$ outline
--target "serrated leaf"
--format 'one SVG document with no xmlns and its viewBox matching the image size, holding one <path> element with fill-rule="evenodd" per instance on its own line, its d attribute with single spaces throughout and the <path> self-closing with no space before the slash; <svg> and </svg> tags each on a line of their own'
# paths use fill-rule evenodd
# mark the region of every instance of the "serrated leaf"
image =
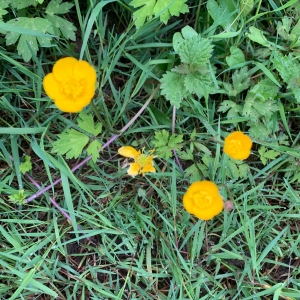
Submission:
<svg viewBox="0 0 300 300">
<path fill-rule="evenodd" d="M 59 135 L 59 140 L 58 140 L 54 143 L 53 148 L 51 152 L 63 155 L 63 154 L 67 153 L 66 158 L 69 159 L 75 157 L 73 158 L 78 158 L 82 152 L 83 149 L 89 141 L 89 138 L 84 134 L 77 131 L 73 129 L 68 129 L 66 132 Z"/>
<path fill-rule="evenodd" d="M 249 131 L 249 135 L 254 138 L 259 138 L 260 140 L 264 140 L 268 139 L 269 131 L 266 126 L 259 121 L 256 122 L 258 123 L 253 122 L 249 122 L 246 124 L 250 127 Z"/>
<path fill-rule="evenodd" d="M 181 45 L 179 49 L 179 55 L 182 63 L 191 64 L 196 64 L 200 66 L 207 66 L 210 57 L 211 57 L 213 49 L 213 45 L 212 45 L 210 40 L 202 38 L 199 36 L 195 37 L 193 37 L 184 41 Z"/>
<path fill-rule="evenodd" d="M 226 61 L 230 68 L 231 67 L 241 63 L 245 62 L 245 57 L 243 52 L 238 47 L 234 46 L 233 45 L 230 49 L 231 56 L 226 57 Z"/>
<path fill-rule="evenodd" d="M 14 8 L 18 10 L 31 6 L 37 6 L 37 4 L 38 4 L 36 0 L 7 0 L 8 4 L 9 4 Z"/>
<path fill-rule="evenodd" d="M 25 158 L 25 162 L 23 162 L 23 163 L 19 165 L 19 171 L 23 173 L 24 174 L 32 169 L 32 163 L 30 162 L 31 158 L 30 156 L 26 155 Z"/>
<path fill-rule="evenodd" d="M 252 26 L 249 28 L 250 34 L 247 34 L 248 38 L 255 42 L 260 44 L 266 47 L 271 47 L 267 40 L 263 34 L 260 30 Z"/>
<path fill-rule="evenodd" d="M 232 96 L 235 96 L 248 88 L 249 88 L 250 84 L 250 78 L 248 72 L 247 67 L 243 67 L 242 69 L 238 70 L 235 71 L 232 77 L 234 91 L 234 95 Z"/>
<path fill-rule="evenodd" d="M 135 22 L 136 27 L 138 28 L 142 26 L 147 18 L 151 18 L 153 15 L 156 16 L 160 15 L 160 20 L 165 23 L 169 20 L 170 16 L 179 16 L 180 13 L 185 13 L 189 11 L 187 4 L 185 4 L 186 0 L 177 0 L 167 9 L 166 8 L 174 1 L 172 0 L 134 0 L 130 2 L 130 5 L 136 8 L 141 7 L 133 13 L 133 18 L 136 19 Z M 163 13 L 160 13 L 165 9 L 166 9 Z"/>
<path fill-rule="evenodd" d="M 279 153 L 281 152 L 278 152 L 274 150 L 270 150 L 264 153 L 264 157 L 268 158 L 269 159 L 274 159 L 281 154 Z"/>
<path fill-rule="evenodd" d="M 163 130 L 160 132 L 155 132 L 155 137 L 153 137 L 157 140 L 152 140 L 152 142 L 156 148 L 167 145 L 169 138 L 169 132 L 165 131 L 167 130 Z"/>
<path fill-rule="evenodd" d="M 51 41 L 51 38 L 45 37 L 38 37 L 30 35 L 21 34 L 14 32 L 8 32 L 5 37 L 6 39 L 6 45 L 15 44 L 20 36 L 20 39 L 17 47 L 19 55 L 22 55 L 24 61 L 27 62 L 32 58 L 31 50 L 28 48 L 28 44 L 35 55 L 36 55 L 38 50 L 38 46 L 37 39 L 41 45 L 49 45 Z M 14 25 L 26 29 L 34 30 L 39 32 L 46 33 L 52 25 L 48 20 L 39 17 L 33 18 L 20 17 L 17 21 L 14 19 L 7 22 L 7 24 Z"/>
<path fill-rule="evenodd" d="M 23 200 L 28 197 L 27 196 L 24 192 L 24 190 L 19 190 L 18 193 L 14 194 L 9 196 L 9 200 L 14 203 L 19 204 L 23 204 L 27 203 Z"/>
<path fill-rule="evenodd" d="M 52 0 L 48 5 L 46 9 L 46 13 L 49 15 L 60 14 L 64 14 L 68 13 L 70 9 L 74 6 L 74 4 L 67 2 L 61 4 L 62 0 Z"/>
<path fill-rule="evenodd" d="M 254 4 L 254 1 L 252 0 L 239 0 L 240 6 L 240 8 L 242 12 L 242 16 L 244 17 L 250 13 L 253 8 Z"/>
<path fill-rule="evenodd" d="M 291 35 L 289 34 L 292 22 L 292 18 L 288 18 L 286 15 L 282 20 L 282 23 L 280 20 L 277 25 L 277 30 L 278 34 L 284 38 L 286 40 L 291 40 Z"/>
<path fill-rule="evenodd" d="M 186 151 L 184 151 L 176 150 L 178 157 L 183 160 L 193 160 L 194 158 L 193 154 L 190 149 L 187 148 Z"/>
<path fill-rule="evenodd" d="M 246 164 L 243 164 L 239 165 L 239 173 L 241 178 L 247 178 L 248 176 L 248 172 L 250 172 L 250 167 Z"/>
<path fill-rule="evenodd" d="M 53 15 L 46 15 L 45 19 L 46 18 L 52 25 L 52 28 L 47 31 L 50 31 L 48 32 L 58 36 L 64 35 L 63 36 L 67 39 L 71 39 L 69 40 L 75 41 L 76 39 L 75 33 L 76 29 L 76 27 L 70 22 L 60 17 Z"/>
<path fill-rule="evenodd" d="M 194 72 L 196 73 L 192 73 L 185 75 L 183 75 L 184 79 L 184 84 L 186 89 L 192 94 L 196 94 L 199 98 L 203 96 L 205 93 L 205 83 L 209 82 L 208 77 L 198 72 Z"/>
<path fill-rule="evenodd" d="M 262 156 L 263 156 L 266 150 L 266 147 L 265 146 L 261 146 L 259 150 L 258 151 L 261 157 Z"/>
<path fill-rule="evenodd" d="M 102 145 L 99 141 L 95 140 L 88 146 L 87 151 L 87 153 L 88 155 L 92 155 L 92 159 L 94 163 L 95 163 L 97 159 L 99 156 L 99 151 L 97 150 L 101 150 L 102 152 Z"/>
<path fill-rule="evenodd" d="M 169 147 L 174 147 L 178 144 L 182 143 L 183 139 L 183 135 L 179 135 L 177 136 L 174 134 L 172 134 L 168 143 Z"/>
<path fill-rule="evenodd" d="M 165 74 L 164 74 L 162 79 L 161 80 L 162 83 L 161 88 L 161 94 L 165 96 L 167 100 L 178 109 L 180 108 L 181 102 L 188 94 L 188 92 L 185 88 L 184 83 L 184 78 L 180 74 L 173 72 L 169 71 Z"/>
<path fill-rule="evenodd" d="M 99 135 L 102 131 L 102 123 L 98 122 L 95 127 L 93 116 L 90 114 L 85 113 L 87 112 L 80 112 L 79 117 L 77 120 L 78 126 L 82 129 L 95 136 Z"/>
<path fill-rule="evenodd" d="M 208 177 L 208 170 L 206 166 L 202 164 L 198 163 L 197 164 L 197 168 L 195 164 L 192 165 L 186 169 L 185 170 L 185 177 L 190 177 L 190 183 L 192 184 L 193 182 L 200 181 Z M 200 173 L 199 171 L 200 169 Z"/>
<path fill-rule="evenodd" d="M 262 80 L 257 84 L 249 91 L 254 94 L 256 95 L 254 96 L 263 102 L 264 102 L 269 99 L 274 99 L 275 97 L 278 93 L 279 89 L 277 85 L 269 79 L 268 78 L 263 80 Z"/>
</svg>

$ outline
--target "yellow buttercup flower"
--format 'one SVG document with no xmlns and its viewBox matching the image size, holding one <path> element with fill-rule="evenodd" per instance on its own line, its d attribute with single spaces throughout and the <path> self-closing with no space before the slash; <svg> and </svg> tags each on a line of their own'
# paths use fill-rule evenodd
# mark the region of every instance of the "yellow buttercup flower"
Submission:
<svg viewBox="0 0 300 300">
<path fill-rule="evenodd" d="M 248 158 L 250 155 L 250 151 L 252 146 L 252 142 L 251 139 L 240 131 L 237 131 L 232 133 L 225 138 L 224 152 L 231 157 L 238 160 L 242 160 Z"/>
<path fill-rule="evenodd" d="M 151 155 L 144 154 L 143 151 L 138 151 L 133 148 L 133 147 L 129 146 L 125 146 L 118 149 L 118 153 L 124 157 L 133 158 L 135 162 L 134 163 L 130 163 L 130 167 L 127 172 L 130 175 L 134 177 L 135 176 L 142 173 L 143 175 L 148 172 L 152 172 L 155 173 L 156 171 L 153 165 L 153 158 L 156 156 L 152 155 L 152 154 L 154 150 L 149 151 Z"/>
<path fill-rule="evenodd" d="M 80 111 L 91 102 L 95 92 L 96 74 L 95 70 L 87 61 L 79 61 L 76 59 L 71 57 L 67 57 L 59 60 L 54 64 L 52 72 L 45 76 L 43 83 L 46 94 L 52 99 L 53 99 L 57 107 L 64 112 L 76 112 Z"/>
<path fill-rule="evenodd" d="M 183 198 L 183 204 L 185 208 L 189 213 L 194 215 L 200 219 L 205 220 L 209 220 L 220 213 L 223 209 L 223 201 L 219 193 L 217 186 L 213 182 L 209 181 L 202 181 L 200 182 L 194 182 L 188 189 L 186 193 Z"/>
</svg>

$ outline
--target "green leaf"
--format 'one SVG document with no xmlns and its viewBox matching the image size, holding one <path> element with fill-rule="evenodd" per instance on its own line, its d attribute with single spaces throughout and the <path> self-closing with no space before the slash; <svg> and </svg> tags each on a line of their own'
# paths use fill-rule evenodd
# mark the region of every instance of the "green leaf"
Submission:
<svg viewBox="0 0 300 300">
<path fill-rule="evenodd" d="M 243 52 L 238 47 L 234 46 L 233 45 L 230 49 L 231 56 L 226 57 L 226 61 L 229 66 L 231 67 L 241 63 L 245 62 L 245 57 Z"/>
<path fill-rule="evenodd" d="M 252 10 L 254 5 L 254 1 L 252 0 L 239 0 L 240 6 L 240 8 L 242 12 L 242 16 L 244 17 L 249 14 L 251 10 Z"/>
<path fill-rule="evenodd" d="M 277 30 L 278 34 L 284 38 L 286 40 L 287 40 L 291 41 L 292 39 L 290 34 L 289 34 L 292 22 L 292 18 L 286 16 L 282 19 L 282 23 L 280 20 L 277 25 Z"/>
<path fill-rule="evenodd" d="M 99 153 L 98 150 L 101 150 L 102 152 L 102 146 L 100 142 L 96 140 L 95 140 L 88 146 L 87 150 L 87 154 L 90 155 L 92 155 L 92 159 L 94 163 L 95 163 L 98 157 L 99 157 Z"/>
<path fill-rule="evenodd" d="M 24 194 L 24 190 L 19 190 L 18 193 L 14 194 L 9 196 L 9 200 L 14 203 L 17 204 L 24 204 L 27 203 L 23 200 L 27 198 L 27 196 L 28 195 Z"/>
<path fill-rule="evenodd" d="M 211 57 L 213 49 L 213 45 L 212 45 L 210 40 L 202 38 L 200 36 L 190 38 L 184 41 L 181 45 L 178 52 L 182 63 L 191 64 L 195 64 L 199 66 L 207 66 L 210 57 Z"/>
<path fill-rule="evenodd" d="M 130 2 L 130 5 L 136 8 L 142 7 L 133 13 L 133 18 L 137 20 L 135 20 L 135 24 L 137 28 L 141 27 L 145 22 L 146 18 L 150 18 L 154 15 L 156 18 L 160 14 L 160 20 L 165 23 L 169 20 L 170 16 L 175 16 L 179 17 L 180 13 L 185 13 L 189 11 L 187 4 L 185 4 L 186 0 L 160 0 L 154 1 L 156 0 L 134 0 Z M 161 13 L 164 9 L 165 11 Z"/>
<path fill-rule="evenodd" d="M 76 27 L 70 22 L 60 17 L 54 15 L 57 14 L 64 14 L 68 13 L 70 8 L 72 8 L 74 4 L 66 2 L 62 4 L 61 5 L 62 0 L 52 0 L 48 5 L 46 9 L 46 18 L 52 25 L 51 29 L 49 29 L 49 32 L 55 35 L 60 36 L 61 34 L 67 39 L 69 39 L 75 41 L 76 39 L 75 33 L 76 29 Z"/>
<path fill-rule="evenodd" d="M 31 6 L 37 6 L 37 4 L 38 4 L 36 0 L 7 0 L 8 4 L 10 4 L 12 8 L 14 8 L 18 10 Z"/>
<path fill-rule="evenodd" d="M 52 153 L 63 154 L 67 153 L 66 158 L 69 159 L 75 157 L 73 158 L 78 158 L 82 152 L 83 149 L 89 141 L 89 138 L 84 134 L 77 131 L 73 129 L 68 129 L 66 132 L 59 135 L 59 140 L 55 141 L 53 146 Z"/>
<path fill-rule="evenodd" d="M 171 134 L 173 135 L 171 136 L 169 141 L 168 144 L 169 147 L 174 147 L 178 144 L 182 143 L 183 139 L 183 135 L 180 135 L 176 136 L 175 134 Z"/>
<path fill-rule="evenodd" d="M 247 34 L 248 38 L 249 38 L 253 41 L 262 45 L 266 47 L 271 47 L 267 40 L 263 34 L 260 30 L 252 26 L 252 27 L 249 28 L 250 34 Z"/>
<path fill-rule="evenodd" d="M 236 9 L 234 2 L 231 0 L 221 0 L 217 2 L 217 1 L 213 0 L 209 0 L 207 3 L 207 9 L 212 18 L 215 22 L 213 23 L 218 24 L 220 24 L 223 28 L 225 30 L 228 32 L 236 31 L 237 26 L 237 22 L 235 22 L 236 14 L 232 14 Z"/>
<path fill-rule="evenodd" d="M 246 124 L 250 127 L 249 131 L 249 135 L 254 138 L 258 138 L 261 140 L 265 140 L 269 138 L 269 131 L 266 126 L 259 121 L 255 122 L 251 121 Z"/>
<path fill-rule="evenodd" d="M 46 15 L 45 19 L 46 18 L 52 25 L 52 28 L 47 31 L 50 31 L 48 32 L 58 36 L 64 35 L 63 36 L 67 39 L 71 39 L 69 40 L 75 41 L 76 39 L 75 33 L 76 29 L 76 27 L 70 22 L 60 17 L 53 15 L 55 16 Z"/>
<path fill-rule="evenodd" d="M 257 84 L 249 91 L 254 94 L 255 94 L 255 98 L 256 98 L 264 102 L 269 99 L 274 99 L 275 97 L 278 93 L 279 89 L 277 85 L 269 79 L 268 78 L 263 80 L 262 80 Z"/>
<path fill-rule="evenodd" d="M 230 100 L 224 100 L 219 107 L 218 111 L 220 112 L 224 112 L 228 111 L 227 116 L 228 119 L 236 118 L 238 116 L 242 114 L 243 107 Z M 235 122 L 234 124 L 236 124 Z"/>
<path fill-rule="evenodd" d="M 95 136 L 99 135 L 102 131 L 102 123 L 98 122 L 95 128 L 93 117 L 92 115 L 82 111 L 81 113 L 80 111 L 79 117 L 77 120 L 78 126 L 82 129 L 89 133 L 94 135 Z"/>
<path fill-rule="evenodd" d="M 23 162 L 23 163 L 19 165 L 19 169 L 21 173 L 22 172 L 24 174 L 32 169 L 32 163 L 30 162 L 31 158 L 30 156 L 26 155 L 25 158 L 25 162 Z"/>
<path fill-rule="evenodd" d="M 179 74 L 174 72 L 169 71 L 165 74 L 164 74 L 161 80 L 162 83 L 161 88 L 161 95 L 165 95 L 166 99 L 170 101 L 171 105 L 175 105 L 176 108 L 179 109 L 181 105 L 181 101 L 188 95 L 188 91 L 185 89 L 184 82 L 184 77 Z"/>
<path fill-rule="evenodd" d="M 263 164 L 266 165 L 267 161 L 267 159 L 269 159 L 274 160 L 279 154 L 280 156 L 280 152 L 278 152 L 274 150 L 270 150 L 266 152 L 266 150 L 265 146 L 262 146 L 258 151 L 260 155 L 260 158 Z"/>
<path fill-rule="evenodd" d="M 160 132 L 155 132 L 155 136 L 153 141 L 152 139 L 152 143 L 153 143 L 155 147 L 159 157 L 164 157 L 168 160 L 173 155 L 171 150 L 174 148 L 183 141 L 183 135 L 179 135 L 177 136 L 173 133 L 169 140 L 169 133 L 165 130 L 164 130 Z"/>
<path fill-rule="evenodd" d="M 25 62 L 27 62 L 33 57 L 29 48 L 29 46 L 36 56 L 38 50 L 38 46 L 37 39 L 41 45 L 49 45 L 52 38 L 21 34 L 14 32 L 8 32 L 5 37 L 6 39 L 6 45 L 10 45 L 15 44 L 20 36 L 20 39 L 17 47 L 18 51 L 18 54 L 22 56 Z M 34 30 L 39 32 L 46 33 L 51 28 L 51 24 L 49 21 L 39 17 L 33 18 L 20 17 L 17 21 L 14 19 L 7 22 L 7 24 L 14 25 L 26 29 Z"/>
<path fill-rule="evenodd" d="M 232 85 L 228 83 L 224 82 L 223 81 L 223 85 L 225 89 L 227 92 L 228 96 L 235 97 L 240 93 L 245 90 L 249 88 L 250 84 L 250 77 L 247 70 L 247 67 L 245 67 L 239 70 L 236 70 L 232 76 Z"/>
<path fill-rule="evenodd" d="M 7 8 L 8 8 L 8 2 L 2 2 L 4 1 L 0 2 L 0 20 L 2 20 L 2 16 L 8 13 L 8 11 L 4 9 Z"/>
<path fill-rule="evenodd" d="M 241 164 L 240 166 L 239 164 L 239 169 L 240 177 L 243 178 L 247 178 L 248 176 L 249 171 L 250 173 L 250 167 L 246 164 Z"/>
<path fill-rule="evenodd" d="M 67 2 L 61 4 L 62 0 L 52 0 L 48 5 L 46 9 L 46 13 L 49 15 L 60 14 L 64 14 L 68 13 L 70 9 L 74 6 L 74 4 Z"/>
<path fill-rule="evenodd" d="M 208 177 L 208 170 L 206 166 L 202 164 L 198 163 L 197 164 L 197 168 L 195 164 L 192 165 L 185 170 L 185 178 L 190 177 L 190 183 L 192 184 L 193 182 L 200 181 Z M 200 169 L 200 173 L 199 171 Z"/>
<path fill-rule="evenodd" d="M 152 142 L 156 148 L 163 146 L 164 146 L 168 143 L 169 137 L 169 132 L 168 132 L 165 130 L 164 130 L 160 132 L 155 132 L 155 137 L 153 137 L 157 140 L 152 140 Z"/>
</svg>

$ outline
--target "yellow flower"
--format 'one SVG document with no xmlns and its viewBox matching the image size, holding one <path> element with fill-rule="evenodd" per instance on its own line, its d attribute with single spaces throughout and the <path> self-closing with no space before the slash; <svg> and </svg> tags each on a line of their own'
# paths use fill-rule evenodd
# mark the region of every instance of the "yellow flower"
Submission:
<svg viewBox="0 0 300 300">
<path fill-rule="evenodd" d="M 250 155 L 250 151 L 252 146 L 252 142 L 250 138 L 242 133 L 241 131 L 237 131 L 232 133 L 228 136 L 225 139 L 224 152 L 231 157 L 235 159 L 242 160 L 248 158 Z"/>
<path fill-rule="evenodd" d="M 127 172 L 130 175 L 134 177 L 135 176 L 142 173 L 143 175 L 148 172 L 152 172 L 155 173 L 156 171 L 153 165 L 153 161 L 154 155 L 149 155 L 145 154 L 140 151 L 136 151 L 133 147 L 129 146 L 125 146 L 118 149 L 118 153 L 124 157 L 133 158 L 135 162 L 134 163 L 130 163 L 130 167 Z M 153 153 L 154 150 L 151 150 L 150 153 Z"/>
<path fill-rule="evenodd" d="M 87 61 L 79 61 L 76 59 L 71 57 L 67 57 L 59 60 L 54 64 L 52 73 L 47 74 L 44 79 L 43 83 L 46 94 L 53 99 L 57 107 L 61 110 L 67 112 L 77 112 L 82 110 L 84 106 L 88 105 L 93 97 L 95 92 L 96 74 L 95 70 Z"/>
<path fill-rule="evenodd" d="M 200 182 L 194 182 L 188 189 L 186 193 L 183 198 L 183 204 L 185 208 L 189 213 L 194 215 L 200 219 L 205 220 L 209 220 L 220 213 L 223 209 L 223 200 L 219 194 L 217 186 L 213 182 L 209 181 L 202 181 Z"/>
</svg>

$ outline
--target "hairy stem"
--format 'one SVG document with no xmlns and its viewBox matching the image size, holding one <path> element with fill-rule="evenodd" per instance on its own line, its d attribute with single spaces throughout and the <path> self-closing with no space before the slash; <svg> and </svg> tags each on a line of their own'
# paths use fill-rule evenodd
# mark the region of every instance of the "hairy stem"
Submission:
<svg viewBox="0 0 300 300">
<path fill-rule="evenodd" d="M 175 132 L 175 123 L 176 117 L 175 119 L 176 115 L 176 108 L 174 104 L 173 109 L 172 124 L 172 134 L 176 133 Z M 175 149 L 173 149 L 173 152 L 175 156 L 176 161 L 179 167 L 183 173 L 183 174 L 185 173 L 182 167 L 178 157 Z"/>
</svg>

